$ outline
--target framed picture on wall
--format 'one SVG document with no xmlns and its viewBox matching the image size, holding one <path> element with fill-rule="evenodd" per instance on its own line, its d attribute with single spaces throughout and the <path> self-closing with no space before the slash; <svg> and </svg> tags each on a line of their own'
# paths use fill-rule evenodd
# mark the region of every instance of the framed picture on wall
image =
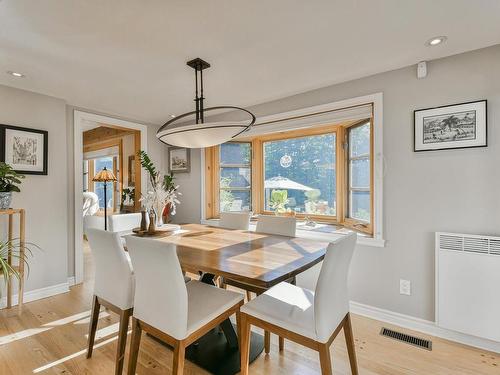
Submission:
<svg viewBox="0 0 500 375">
<path fill-rule="evenodd" d="M 130 187 L 134 187 L 135 185 L 135 155 L 130 155 L 128 158 L 128 186 Z"/>
<path fill-rule="evenodd" d="M 12 166 L 19 173 L 25 174 L 48 175 L 48 132 L 43 130 L 33 129 L 7 125 L 0 125 L 0 160 L 5 162 Z"/>
<path fill-rule="evenodd" d="M 438 107 L 418 110 L 414 111 L 414 151 L 424 151 L 479 147 L 487 147 L 487 100 L 478 101 Z"/>
<path fill-rule="evenodd" d="M 175 173 L 186 173 L 190 172 L 190 149 L 187 148 L 171 147 L 168 149 L 169 161 L 168 160 L 169 167 L 169 171 Z"/>
</svg>

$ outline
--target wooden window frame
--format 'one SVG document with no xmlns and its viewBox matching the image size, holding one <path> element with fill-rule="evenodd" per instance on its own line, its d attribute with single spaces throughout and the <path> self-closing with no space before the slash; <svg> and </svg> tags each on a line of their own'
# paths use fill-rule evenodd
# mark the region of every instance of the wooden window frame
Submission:
<svg viewBox="0 0 500 375">
<path fill-rule="evenodd" d="M 339 124 L 267 134 L 249 138 L 239 138 L 236 142 L 250 142 L 252 159 L 251 164 L 251 188 L 252 210 L 254 214 L 274 215 L 274 212 L 265 210 L 264 193 L 264 163 L 263 146 L 264 142 L 297 138 L 335 133 L 336 139 L 336 216 L 304 214 L 306 213 L 295 213 L 296 217 L 300 219 L 308 217 L 318 222 L 345 226 L 368 234 L 373 235 L 373 226 L 374 214 L 373 210 L 374 198 L 374 188 L 373 117 L 369 119 L 370 125 L 370 203 L 371 207 L 369 224 L 347 217 L 347 203 L 349 187 L 347 170 L 349 161 L 346 145 L 347 141 L 348 128 L 366 123 L 367 119 L 346 122 Z M 205 148 L 205 219 L 218 219 L 220 214 L 219 209 L 219 179 L 220 167 L 219 158 L 220 146 Z"/>
<path fill-rule="evenodd" d="M 343 224 L 346 227 L 368 234 L 373 234 L 374 206 L 374 161 L 373 152 L 374 148 L 373 141 L 373 117 L 370 119 L 365 119 L 344 128 L 344 143 L 346 146 L 343 151 L 345 162 L 344 161 L 345 170 L 344 174 L 345 178 L 344 187 L 345 191 L 344 198 L 344 204 L 345 210 Z M 368 121 L 370 129 L 370 151 L 369 155 L 370 169 L 370 180 L 369 184 L 370 202 L 370 221 L 368 222 L 359 219 L 353 218 L 349 216 L 349 202 L 351 186 L 350 185 L 350 168 L 349 164 L 351 160 L 349 153 L 349 131 L 357 127 L 365 125 Z"/>
</svg>

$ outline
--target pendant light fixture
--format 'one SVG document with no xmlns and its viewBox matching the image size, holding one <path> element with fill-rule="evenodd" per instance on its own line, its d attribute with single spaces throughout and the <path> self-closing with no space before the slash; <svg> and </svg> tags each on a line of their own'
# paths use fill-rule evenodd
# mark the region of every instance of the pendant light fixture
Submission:
<svg viewBox="0 0 500 375">
<path fill-rule="evenodd" d="M 195 70 L 195 111 L 189 112 L 175 117 L 164 124 L 157 132 L 157 138 L 162 142 L 168 145 L 189 148 L 203 148 L 221 144 L 230 140 L 248 130 L 255 122 L 256 118 L 252 113 L 245 109 L 233 106 L 221 106 L 204 108 L 203 74 L 203 70 L 209 68 L 210 64 L 199 58 L 187 62 L 187 65 Z M 216 115 L 223 112 L 230 112 L 223 118 L 232 117 L 236 117 L 235 121 L 230 121 L 226 120 L 205 122 L 205 114 Z"/>
</svg>

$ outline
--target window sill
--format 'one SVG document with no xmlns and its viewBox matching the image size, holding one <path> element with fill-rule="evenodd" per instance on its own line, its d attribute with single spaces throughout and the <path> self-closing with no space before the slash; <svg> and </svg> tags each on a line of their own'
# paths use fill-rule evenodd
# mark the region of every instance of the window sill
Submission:
<svg viewBox="0 0 500 375">
<path fill-rule="evenodd" d="M 297 237 L 306 238 L 314 240 L 334 242 L 341 238 L 345 234 L 350 232 L 351 230 L 340 226 L 328 224 L 319 224 L 313 228 L 305 227 L 303 222 L 298 222 L 297 227 Z M 385 247 L 385 239 L 374 238 L 358 232 L 357 244 L 362 246 Z M 219 226 L 219 219 L 202 219 L 201 223 L 205 225 Z M 250 228 L 251 231 L 255 231 L 256 224 L 251 221 Z"/>
</svg>

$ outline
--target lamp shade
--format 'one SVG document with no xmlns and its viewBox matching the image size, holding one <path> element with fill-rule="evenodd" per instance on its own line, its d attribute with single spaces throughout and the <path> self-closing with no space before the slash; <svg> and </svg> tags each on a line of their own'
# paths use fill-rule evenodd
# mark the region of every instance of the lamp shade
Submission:
<svg viewBox="0 0 500 375">
<path fill-rule="evenodd" d="M 105 167 L 100 171 L 93 177 L 92 181 L 97 182 L 104 182 L 115 181 L 117 180 L 112 171 L 107 170 L 107 168 Z"/>
</svg>

